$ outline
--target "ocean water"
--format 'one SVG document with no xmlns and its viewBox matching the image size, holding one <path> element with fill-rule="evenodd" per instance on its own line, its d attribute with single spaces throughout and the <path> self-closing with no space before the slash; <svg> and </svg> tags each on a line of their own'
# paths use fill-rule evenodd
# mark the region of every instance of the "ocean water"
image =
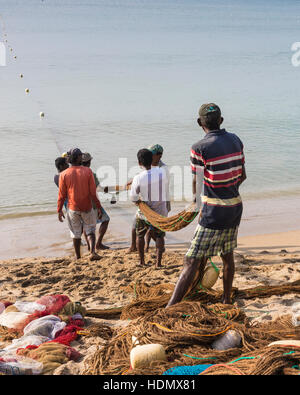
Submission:
<svg viewBox="0 0 300 395">
<path fill-rule="evenodd" d="M 204 136 L 196 122 L 198 108 L 202 103 L 215 101 L 222 109 L 225 129 L 239 135 L 245 146 L 247 179 L 241 190 L 244 199 L 256 199 L 290 196 L 299 197 L 300 193 L 300 110 L 299 92 L 300 68 L 292 65 L 292 44 L 300 40 L 300 1 L 236 0 L 207 2 L 203 0 L 51 0 L 0 0 L 0 41 L 5 39 L 7 64 L 0 68 L 0 140 L 1 144 L 0 167 L 0 218 L 38 213 L 54 212 L 56 208 L 57 189 L 53 182 L 55 158 L 68 149 L 77 146 L 93 155 L 93 170 L 98 172 L 102 184 L 122 183 L 137 171 L 136 154 L 139 149 L 157 142 L 164 147 L 163 159 L 176 174 L 173 185 L 174 195 L 178 201 L 184 188 L 182 199 L 190 197 L 189 151 L 192 144 Z M 126 194 L 122 193 L 118 207 L 126 206 Z M 101 196 L 101 200 L 109 202 L 111 195 Z M 45 117 L 41 119 L 39 114 L 43 110 Z"/>
</svg>

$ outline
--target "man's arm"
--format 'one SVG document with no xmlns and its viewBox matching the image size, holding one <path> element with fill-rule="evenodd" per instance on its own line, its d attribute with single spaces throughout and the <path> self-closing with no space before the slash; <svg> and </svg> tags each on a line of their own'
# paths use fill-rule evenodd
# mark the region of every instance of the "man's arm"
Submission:
<svg viewBox="0 0 300 395">
<path fill-rule="evenodd" d="M 92 174 L 92 170 L 90 173 L 89 182 L 89 189 L 91 198 L 95 204 L 99 212 L 100 209 L 101 211 L 101 205 L 100 201 L 97 196 L 96 187 L 96 185 L 93 173 Z"/>
<path fill-rule="evenodd" d="M 67 188 L 65 182 L 65 178 L 61 175 L 59 178 L 59 186 L 58 199 L 57 206 L 58 218 L 60 222 L 63 222 L 63 219 L 61 218 L 65 218 L 62 210 L 64 203 L 67 197 Z"/>
<path fill-rule="evenodd" d="M 242 169 L 242 173 L 240 183 L 239 185 L 241 185 L 247 178 L 245 167 L 243 164 Z"/>
<path fill-rule="evenodd" d="M 130 192 L 130 197 L 131 201 L 135 203 L 137 206 L 140 201 L 140 195 L 139 197 L 140 188 L 138 182 L 138 180 L 135 176 L 133 180 L 132 180 Z"/>
<path fill-rule="evenodd" d="M 191 170 L 193 175 L 192 186 L 193 200 L 196 204 L 197 202 L 197 207 L 200 211 L 202 201 L 201 199 L 201 195 L 203 186 L 204 174 L 204 166 L 205 168 L 202 152 L 196 151 L 196 148 L 192 147 L 191 149 L 190 156 Z"/>
<path fill-rule="evenodd" d="M 201 169 L 197 169 L 197 172 L 193 174 L 192 186 L 193 200 L 196 204 L 197 202 L 197 207 L 199 210 L 200 212 L 202 201 L 201 196 L 203 185 L 204 174 L 204 170 L 202 167 Z"/>
</svg>

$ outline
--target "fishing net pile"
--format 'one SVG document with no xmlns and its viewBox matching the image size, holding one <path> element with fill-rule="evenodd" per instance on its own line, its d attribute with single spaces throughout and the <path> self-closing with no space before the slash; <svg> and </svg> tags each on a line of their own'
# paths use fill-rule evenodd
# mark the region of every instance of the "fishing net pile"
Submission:
<svg viewBox="0 0 300 395">
<path fill-rule="evenodd" d="M 249 374 L 253 375 L 270 374 L 299 374 L 300 354 L 300 326 L 294 326 L 290 315 L 285 315 L 268 323 L 253 323 L 247 317 L 244 311 L 232 305 L 226 305 L 216 302 L 217 292 L 210 290 L 201 290 L 191 296 L 191 300 L 186 300 L 167 308 L 165 306 L 170 297 L 171 285 L 151 287 L 145 284 L 134 285 L 132 289 L 136 296 L 136 301 L 122 309 L 121 317 L 128 317 L 128 311 L 131 319 L 125 328 L 114 330 L 111 339 L 92 356 L 87 362 L 84 374 L 139 375 L 188 374 Z M 166 360 L 153 360 L 146 366 L 133 368 L 131 364 L 130 353 L 138 343 L 139 346 L 154 344 L 162 345 L 166 354 Z M 240 344 L 231 348 L 222 350 L 213 348 L 214 342 L 222 338 L 228 331 L 233 331 L 240 336 Z M 299 291 L 300 281 L 283 286 L 280 294 Z M 242 295 L 251 298 L 260 293 L 258 287 L 240 291 Z M 262 292 L 263 296 L 279 294 L 279 289 L 275 287 L 263 287 Z M 285 339 L 287 344 L 269 344 Z M 240 292 L 235 290 L 236 295 Z"/>
<path fill-rule="evenodd" d="M 72 302 L 66 295 L 46 295 L 33 302 L 19 301 L 12 303 L 5 301 L 0 303 L 0 342 L 8 342 L 8 345 L 0 349 L 0 372 L 6 374 L 14 375 L 23 374 L 52 374 L 55 369 L 61 365 L 71 360 L 77 361 L 81 355 L 74 349 L 69 344 L 79 337 L 78 333 L 84 325 L 84 317 L 86 313 L 86 309 L 78 302 Z"/>
<path fill-rule="evenodd" d="M 160 215 L 154 211 L 146 204 L 146 203 L 142 202 L 138 204 L 140 210 L 146 218 L 149 223 L 155 227 L 165 232 L 170 232 L 177 231 L 184 228 L 192 222 L 196 217 L 199 211 L 197 209 L 195 204 L 193 204 L 184 210 L 175 215 L 169 217 L 165 217 Z"/>
<path fill-rule="evenodd" d="M 143 316 L 147 313 L 166 306 L 174 289 L 174 285 L 169 283 L 154 285 L 148 284 L 144 282 L 135 282 L 123 289 L 124 292 L 132 293 L 134 296 L 134 300 L 126 306 L 106 309 L 95 309 L 87 310 L 86 315 L 93 317 L 107 319 L 121 318 L 122 319 L 134 319 Z M 247 299 L 269 297 L 273 295 L 282 295 L 294 293 L 300 293 L 300 280 L 278 286 L 259 286 L 252 288 L 239 289 L 235 287 L 232 288 L 231 297 L 234 300 L 238 298 Z M 205 289 L 198 287 L 193 290 L 190 294 L 186 296 L 185 300 L 190 301 L 198 301 L 204 304 L 217 304 L 221 299 L 223 290 Z"/>
</svg>

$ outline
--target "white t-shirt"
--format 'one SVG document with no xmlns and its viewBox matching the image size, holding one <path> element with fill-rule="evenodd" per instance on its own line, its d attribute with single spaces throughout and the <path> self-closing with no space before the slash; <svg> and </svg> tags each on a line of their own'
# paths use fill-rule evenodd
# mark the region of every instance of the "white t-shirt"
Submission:
<svg viewBox="0 0 300 395">
<path fill-rule="evenodd" d="M 134 177 L 132 183 L 130 192 L 130 196 L 131 200 L 135 202 L 139 200 L 146 202 L 151 209 L 161 215 L 166 216 L 168 215 L 167 207 L 166 203 L 167 199 L 167 192 L 166 188 L 167 184 L 166 172 L 158 167 L 153 167 L 149 170 L 144 170 L 139 174 Z M 138 216 L 143 217 L 138 209 Z"/>
</svg>

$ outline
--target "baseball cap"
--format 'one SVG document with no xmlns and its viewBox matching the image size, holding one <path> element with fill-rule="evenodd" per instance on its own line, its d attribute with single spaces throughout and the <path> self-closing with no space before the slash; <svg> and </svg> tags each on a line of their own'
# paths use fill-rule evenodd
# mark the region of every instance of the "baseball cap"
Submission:
<svg viewBox="0 0 300 395">
<path fill-rule="evenodd" d="M 83 153 L 82 156 L 82 162 L 88 162 L 93 159 L 91 155 L 90 154 L 86 152 L 87 153 Z"/>
<path fill-rule="evenodd" d="M 152 153 L 153 155 L 158 154 L 162 154 L 163 152 L 163 147 L 161 145 L 157 144 L 156 144 L 154 145 L 153 145 L 148 148 Z"/>
<path fill-rule="evenodd" d="M 201 105 L 199 111 L 199 116 L 201 117 L 205 117 L 210 114 L 212 114 L 217 117 L 217 116 L 221 116 L 221 111 L 219 107 L 214 103 L 210 103 Z"/>
</svg>

